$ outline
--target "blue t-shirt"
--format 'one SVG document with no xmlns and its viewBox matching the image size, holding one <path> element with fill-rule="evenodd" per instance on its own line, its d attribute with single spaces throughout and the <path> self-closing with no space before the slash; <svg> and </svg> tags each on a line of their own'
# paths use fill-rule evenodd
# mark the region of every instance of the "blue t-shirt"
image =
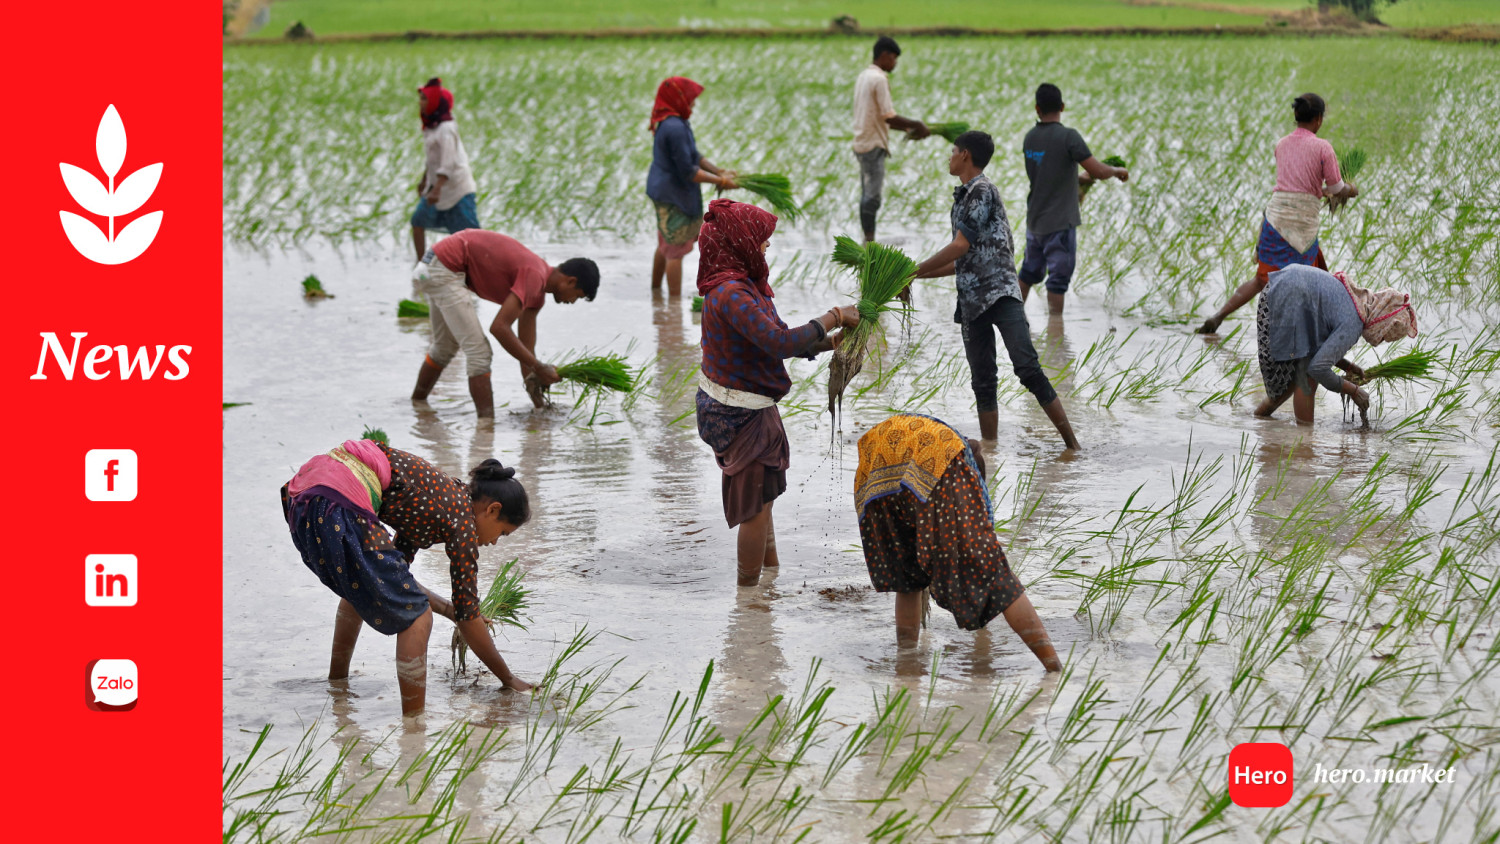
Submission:
<svg viewBox="0 0 1500 844">
<path fill-rule="evenodd" d="M 678 116 L 670 116 L 659 122 L 654 136 L 653 159 L 648 175 L 646 192 L 651 199 L 676 206 L 690 216 L 701 217 L 703 213 L 701 187 L 691 179 L 698 169 L 701 158 L 689 123 Z"/>
</svg>

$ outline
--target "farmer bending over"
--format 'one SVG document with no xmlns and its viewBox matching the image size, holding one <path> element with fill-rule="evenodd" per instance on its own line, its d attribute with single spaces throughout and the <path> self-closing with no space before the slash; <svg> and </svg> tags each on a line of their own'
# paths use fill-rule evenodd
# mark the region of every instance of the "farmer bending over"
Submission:
<svg viewBox="0 0 1500 844">
<path fill-rule="evenodd" d="M 535 356 L 537 314 L 550 294 L 558 303 L 571 304 L 583 296 L 592 302 L 599 288 L 599 271 L 593 260 L 573 257 L 554 268 L 510 236 L 473 228 L 445 238 L 427 252 L 414 270 L 414 282 L 430 303 L 431 341 L 411 399 L 425 401 L 448 362 L 462 349 L 466 359 L 469 388 L 478 416 L 493 417 L 494 405 L 490 378 L 492 351 L 478 318 L 474 295 L 502 306 L 489 328 L 502 348 L 519 362 L 523 381 L 546 387 L 560 380 L 554 367 L 540 362 Z M 541 391 L 527 387 L 535 407 L 543 406 Z"/>
<path fill-rule="evenodd" d="M 1061 670 L 1061 663 L 1034 608 L 1012 571 L 994 530 L 992 511 L 984 481 L 985 468 L 978 450 L 944 422 L 927 416 L 898 415 L 879 423 L 858 440 L 859 463 L 855 481 L 855 502 L 863 548 L 872 585 L 878 592 L 896 592 L 895 612 L 898 647 L 915 646 L 921 630 L 923 591 L 928 589 L 938 606 L 950 612 L 962 630 L 979 630 L 1000 614 L 1049 672 Z"/>
<path fill-rule="evenodd" d="M 982 174 L 995 149 L 990 135 L 972 130 L 955 139 L 948 172 L 959 179 L 950 216 L 954 240 L 918 266 L 918 279 L 956 275 L 958 299 L 954 321 L 960 324 L 977 404 L 982 438 L 992 441 L 998 437 L 997 363 L 994 331 L 999 331 L 1018 379 L 1031 391 L 1070 449 L 1079 448 L 1061 401 L 1043 370 L 1031 339 L 1013 259 L 1013 237 L 998 189 Z"/>
<path fill-rule="evenodd" d="M 1295 264 L 1269 274 L 1269 282 L 1257 305 L 1259 362 L 1267 396 L 1254 413 L 1267 418 L 1290 397 L 1298 423 L 1312 424 L 1314 413 L 1314 396 L 1318 383 L 1336 393 L 1349 396 L 1361 411 L 1368 409 L 1369 399 L 1364 389 L 1332 372 L 1335 365 L 1353 377 L 1363 379 L 1363 372 L 1344 357 L 1361 337 L 1372 346 L 1403 337 L 1417 337 L 1418 330 L 1409 295 L 1389 288 L 1373 291 L 1354 286 L 1342 273 L 1333 273 L 1314 267 Z"/>
<path fill-rule="evenodd" d="M 372 440 L 353 440 L 308 461 L 282 489 L 282 506 L 294 542 L 306 566 L 339 598 L 328 678 L 345 680 L 362 623 L 396 639 L 396 666 L 403 716 L 419 715 L 425 707 L 426 655 L 434 610 L 455 623 L 463 639 L 506 688 L 526 692 L 532 685 L 515 677 L 499 653 L 481 614 L 476 578 L 478 549 L 512 533 L 530 518 L 526 490 L 498 460 L 488 459 L 472 470 L 469 485 L 448 476 L 423 459 Z M 426 589 L 408 568 L 418 550 L 443 543 L 450 561 L 452 602 Z M 394 540 L 381 526 L 382 521 L 396 530 Z"/>
</svg>

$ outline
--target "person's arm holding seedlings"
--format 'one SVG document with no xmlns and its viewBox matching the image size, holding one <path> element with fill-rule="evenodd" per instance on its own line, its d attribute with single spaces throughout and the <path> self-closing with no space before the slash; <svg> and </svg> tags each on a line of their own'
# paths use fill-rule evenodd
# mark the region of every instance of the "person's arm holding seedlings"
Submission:
<svg viewBox="0 0 1500 844">
<path fill-rule="evenodd" d="M 1364 326 L 1357 313 L 1353 317 L 1343 322 L 1314 353 L 1308 364 L 1308 376 L 1332 392 L 1349 396 L 1358 408 L 1363 411 L 1368 409 L 1369 399 L 1367 392 L 1349 380 L 1341 377 L 1332 370 L 1335 364 L 1348 371 L 1347 361 L 1343 356 L 1359 340 Z"/>
<path fill-rule="evenodd" d="M 455 613 L 455 624 L 466 645 L 501 682 L 507 688 L 517 691 L 527 691 L 533 686 L 514 675 L 499 652 L 485 619 L 479 611 L 480 603 L 477 582 L 477 561 L 479 540 L 474 528 L 470 528 L 447 544 L 453 590 L 453 605 Z"/>
<path fill-rule="evenodd" d="M 717 167 L 705 157 L 700 157 L 697 165 L 698 169 L 694 174 L 693 181 L 699 183 L 714 184 L 720 191 L 734 189 L 738 187 L 734 177 L 738 174 L 733 171 Z"/>
<path fill-rule="evenodd" d="M 1078 163 L 1082 169 L 1079 175 L 1079 185 L 1089 185 L 1096 181 L 1102 181 L 1115 178 L 1127 183 L 1130 175 L 1126 168 L 1113 166 L 1102 162 L 1091 156 Z"/>
<path fill-rule="evenodd" d="M 853 306 L 837 306 L 808 324 L 794 329 L 786 327 L 763 301 L 737 290 L 728 287 L 722 294 L 731 299 L 723 311 L 736 331 L 767 353 L 781 359 L 813 355 L 820 351 L 828 351 L 821 346 L 830 333 L 841 327 L 852 328 L 859 323 L 858 309 Z M 819 334 L 808 333 L 811 323 L 817 323 Z"/>
<path fill-rule="evenodd" d="M 536 309 L 525 309 L 519 296 L 512 293 L 505 300 L 490 327 L 490 331 L 504 350 L 520 363 L 523 376 L 534 373 L 538 382 L 544 387 L 557 383 L 560 379 L 555 367 L 540 362 L 534 355 Z M 519 318 L 521 322 L 520 328 L 523 335 L 529 332 L 529 343 L 512 328 Z"/>
</svg>

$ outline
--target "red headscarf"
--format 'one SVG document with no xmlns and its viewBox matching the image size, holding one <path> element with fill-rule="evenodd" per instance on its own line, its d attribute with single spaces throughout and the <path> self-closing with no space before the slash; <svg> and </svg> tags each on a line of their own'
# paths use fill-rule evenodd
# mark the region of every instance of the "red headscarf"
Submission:
<svg viewBox="0 0 1500 844">
<path fill-rule="evenodd" d="M 684 120 L 690 119 L 694 101 L 704 90 L 702 85 L 684 77 L 672 77 L 663 81 L 658 87 L 649 123 L 649 130 L 654 132 L 658 124 L 668 116 L 677 116 Z"/>
<path fill-rule="evenodd" d="M 443 87 L 440 78 L 432 77 L 425 86 L 417 89 L 422 98 L 421 117 L 424 128 L 432 128 L 445 121 L 454 120 L 451 112 L 454 101 L 452 93 Z"/>
<path fill-rule="evenodd" d="M 731 281 L 747 280 L 765 297 L 775 296 L 768 281 L 769 271 L 760 245 L 771 237 L 776 227 L 778 217 L 753 205 L 720 198 L 710 202 L 699 237 L 700 254 L 697 287 L 700 295 L 706 296 L 715 287 Z"/>
</svg>

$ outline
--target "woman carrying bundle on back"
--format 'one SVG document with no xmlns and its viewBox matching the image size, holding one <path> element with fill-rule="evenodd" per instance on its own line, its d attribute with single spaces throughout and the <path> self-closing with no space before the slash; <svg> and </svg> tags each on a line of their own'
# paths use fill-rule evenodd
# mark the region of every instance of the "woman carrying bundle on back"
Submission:
<svg viewBox="0 0 1500 844">
<path fill-rule="evenodd" d="M 777 404 L 792 388 L 783 360 L 793 356 L 811 358 L 836 346 L 832 330 L 857 326 L 860 317 L 854 306 L 834 307 L 824 315 L 796 328 L 789 328 L 776 312 L 765 254 L 778 218 L 761 208 L 725 199 L 714 199 L 704 220 L 697 290 L 704 298 L 702 322 L 702 360 L 696 404 L 699 435 L 713 450 L 723 473 L 723 502 L 728 527 L 738 527 L 738 585 L 757 586 L 762 568 L 778 566 L 771 504 L 786 488 L 789 448 Z"/>
<path fill-rule="evenodd" d="M 703 210 L 700 183 L 714 184 L 720 191 L 737 188 L 733 173 L 716 167 L 699 153 L 689 120 L 695 100 L 703 92 L 703 86 L 685 77 L 671 77 L 659 84 L 648 127 L 653 134 L 653 159 L 648 175 L 646 191 L 654 205 L 658 231 L 658 245 L 653 257 L 652 290 L 659 290 L 665 275 L 669 296 L 681 296 L 682 259 L 693 250 L 702 223 Z"/>
<path fill-rule="evenodd" d="M 1008 624 L 1049 671 L 1060 671 L 1061 664 L 1034 607 L 1011 570 L 994 528 L 992 511 L 984 481 L 984 462 L 977 448 L 940 419 L 915 415 L 897 415 L 880 423 L 861 436 L 854 493 L 861 538 L 871 581 L 877 592 L 896 592 L 895 612 L 898 647 L 915 646 L 921 630 L 923 590 L 929 590 L 937 605 L 951 612 L 962 630 L 980 630 L 1002 612 Z"/>
<path fill-rule="evenodd" d="M 1265 209 L 1256 248 L 1257 270 L 1255 278 L 1238 288 L 1223 308 L 1206 320 L 1198 330 L 1199 334 L 1215 334 L 1224 319 L 1253 298 L 1267 286 L 1269 273 L 1293 265 L 1313 266 L 1324 270 L 1328 268 L 1318 241 L 1319 209 L 1323 197 L 1340 197 L 1346 200 L 1358 195 L 1357 186 L 1343 181 L 1337 156 L 1331 144 L 1316 136 L 1322 126 L 1326 107 L 1322 97 L 1308 92 L 1293 100 L 1297 129 L 1279 140 L 1275 148 L 1276 180 L 1272 195 Z"/>
<path fill-rule="evenodd" d="M 362 623 L 396 639 L 396 664 L 403 716 L 419 715 L 425 707 L 426 655 L 434 610 L 454 622 L 465 642 L 507 688 L 523 692 L 532 686 L 514 676 L 498 651 L 479 609 L 477 578 L 478 549 L 512 533 L 530 518 L 528 496 L 512 470 L 489 458 L 474 469 L 467 486 L 420 458 L 372 440 L 349 440 L 328 453 L 311 458 L 282 489 L 282 506 L 295 544 L 306 566 L 339 598 L 328 679 L 346 680 Z M 418 550 L 443 543 L 450 562 L 452 602 L 432 592 L 416 580 L 409 567 Z M 396 529 L 394 539 L 381 527 L 382 522 Z"/>
<path fill-rule="evenodd" d="M 1343 274 L 1297 264 L 1272 273 L 1258 306 L 1259 361 L 1267 396 L 1255 411 L 1257 416 L 1268 417 L 1289 397 L 1293 398 L 1294 414 L 1299 423 L 1312 424 L 1316 384 L 1349 397 L 1363 413 L 1370 403 L 1367 393 L 1353 382 L 1332 372 L 1335 365 L 1353 377 L 1363 380 L 1364 372 L 1344 357 L 1362 336 L 1371 346 L 1418 334 L 1416 319 L 1407 294 L 1391 289 L 1372 291 L 1354 286 Z"/>
</svg>

